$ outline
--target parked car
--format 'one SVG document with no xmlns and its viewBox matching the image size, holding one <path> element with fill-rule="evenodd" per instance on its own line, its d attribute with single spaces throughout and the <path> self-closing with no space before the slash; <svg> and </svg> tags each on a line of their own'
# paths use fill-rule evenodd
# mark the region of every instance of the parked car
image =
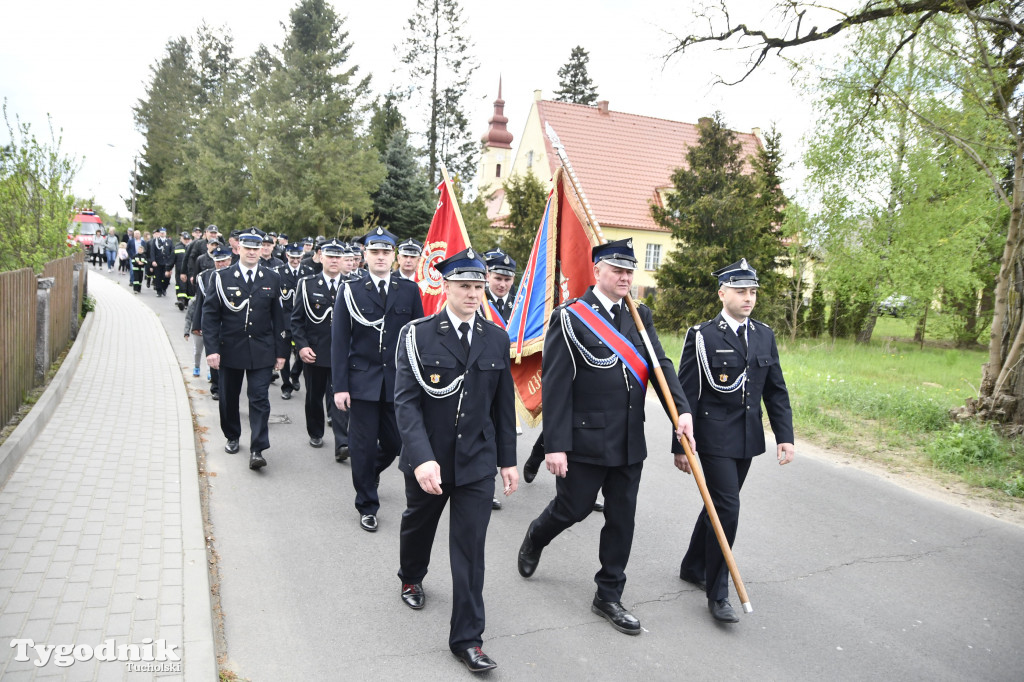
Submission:
<svg viewBox="0 0 1024 682">
<path fill-rule="evenodd" d="M 879 303 L 879 314 L 900 318 L 909 310 L 912 302 L 910 296 L 893 294 Z"/>
</svg>

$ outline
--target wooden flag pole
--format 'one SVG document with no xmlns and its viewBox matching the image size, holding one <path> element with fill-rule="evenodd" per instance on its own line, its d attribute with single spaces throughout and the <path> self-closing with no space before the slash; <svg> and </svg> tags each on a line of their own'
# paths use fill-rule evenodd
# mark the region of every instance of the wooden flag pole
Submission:
<svg viewBox="0 0 1024 682">
<path fill-rule="evenodd" d="M 684 437 L 680 440 L 722 552 L 732 578 L 744 612 L 749 613 L 753 610 L 728 541 L 709 492 L 700 463 L 690 447 L 688 439 Z M 673 429 L 678 423 L 679 415 L 661 367 L 657 361 L 649 335 L 641 319 L 631 295 L 626 294 L 626 301 L 636 326 L 644 342 L 649 357 L 651 358 L 655 377 L 673 422 Z M 550 125 L 545 124 L 546 132 L 578 197 L 588 219 L 602 243 L 606 241 L 593 213 L 565 151 L 564 147 Z"/>
</svg>

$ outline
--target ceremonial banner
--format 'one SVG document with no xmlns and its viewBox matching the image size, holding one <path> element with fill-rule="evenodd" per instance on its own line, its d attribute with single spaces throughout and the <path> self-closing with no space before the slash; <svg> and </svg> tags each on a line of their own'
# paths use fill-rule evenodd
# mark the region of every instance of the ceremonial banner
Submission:
<svg viewBox="0 0 1024 682">
<path fill-rule="evenodd" d="M 419 288 L 424 311 L 427 316 L 434 314 L 443 308 L 445 301 L 442 285 L 443 279 L 435 267 L 438 262 L 469 247 L 469 240 L 447 171 L 442 167 L 443 181 L 438 185 L 439 195 L 438 203 L 427 234 L 414 278 Z"/>
<path fill-rule="evenodd" d="M 544 338 L 548 321 L 554 308 L 565 300 L 581 296 L 594 281 L 590 247 L 600 241 L 587 220 L 571 188 L 564 177 L 562 168 L 557 168 L 553 185 L 535 241 L 516 295 L 512 313 L 507 326 L 511 343 L 512 373 L 517 389 L 517 399 L 528 414 L 530 425 L 536 425 L 541 413 L 541 362 Z"/>
</svg>

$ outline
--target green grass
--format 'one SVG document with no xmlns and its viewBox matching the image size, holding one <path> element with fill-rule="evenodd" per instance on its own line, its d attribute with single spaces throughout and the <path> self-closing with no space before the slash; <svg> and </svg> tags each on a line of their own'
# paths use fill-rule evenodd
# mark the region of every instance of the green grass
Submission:
<svg viewBox="0 0 1024 682">
<path fill-rule="evenodd" d="M 954 424 L 948 412 L 976 394 L 987 353 L 983 350 L 963 350 L 919 345 L 887 337 L 912 337 L 913 324 L 905 320 L 882 318 L 871 345 L 858 345 L 849 340 L 814 339 L 780 340 L 780 357 L 791 398 L 797 437 L 819 445 L 890 464 L 925 469 L 938 478 L 951 475 L 967 483 L 1024 498 L 1024 450 L 1017 439 L 1005 439 L 986 426 Z M 667 357 L 678 363 L 683 336 L 667 335 L 661 338 Z"/>
</svg>

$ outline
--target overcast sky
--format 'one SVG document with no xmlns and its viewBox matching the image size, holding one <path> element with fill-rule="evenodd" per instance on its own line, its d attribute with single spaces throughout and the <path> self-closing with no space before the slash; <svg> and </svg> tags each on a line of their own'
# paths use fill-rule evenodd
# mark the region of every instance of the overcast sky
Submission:
<svg viewBox="0 0 1024 682">
<path fill-rule="evenodd" d="M 743 53 L 708 53 L 664 62 L 662 57 L 672 42 L 667 32 L 684 33 L 693 20 L 687 3 L 676 0 L 592 0 L 586 3 L 527 0 L 503 3 L 463 0 L 464 14 L 480 65 L 470 94 L 475 136 L 485 134 L 500 74 L 509 126 L 517 144 L 536 88 L 548 99 L 558 84 L 557 71 L 576 44 L 590 52 L 589 74 L 613 110 L 691 122 L 720 109 L 731 128 L 745 132 L 756 126 L 766 130 L 775 122 L 782 134 L 789 162 L 799 163 L 800 140 L 811 124 L 810 108 L 791 85 L 786 67 L 774 61 L 738 87 L 712 86 L 715 73 L 742 74 Z M 171 3 L 107 0 L 84 2 L 36 0 L 6 4 L 4 40 L 0 41 L 0 98 L 6 98 L 8 114 L 31 123 L 36 135 L 46 135 L 46 114 L 63 133 L 63 151 L 84 161 L 74 186 L 78 196 L 94 195 L 109 212 L 127 215 L 120 197 L 128 196 L 132 161 L 144 141 L 134 126 L 132 106 L 145 92 L 152 65 L 161 58 L 168 40 L 181 35 L 192 36 L 201 22 L 231 28 L 237 57 L 248 57 L 260 43 L 280 46 L 293 0 L 181 0 Z M 415 0 L 378 0 L 366 3 L 333 3 L 353 41 L 352 60 L 365 73 L 373 73 L 373 92 L 384 92 L 397 81 L 395 47 L 403 40 L 405 22 L 415 8 Z M 734 21 L 761 19 L 767 3 L 729 0 Z M 788 192 L 795 191 L 804 172 L 798 166 L 789 171 Z M 406 121 L 414 132 L 424 126 L 412 116 Z M 0 142 L 9 138 L 3 129 Z"/>
</svg>

